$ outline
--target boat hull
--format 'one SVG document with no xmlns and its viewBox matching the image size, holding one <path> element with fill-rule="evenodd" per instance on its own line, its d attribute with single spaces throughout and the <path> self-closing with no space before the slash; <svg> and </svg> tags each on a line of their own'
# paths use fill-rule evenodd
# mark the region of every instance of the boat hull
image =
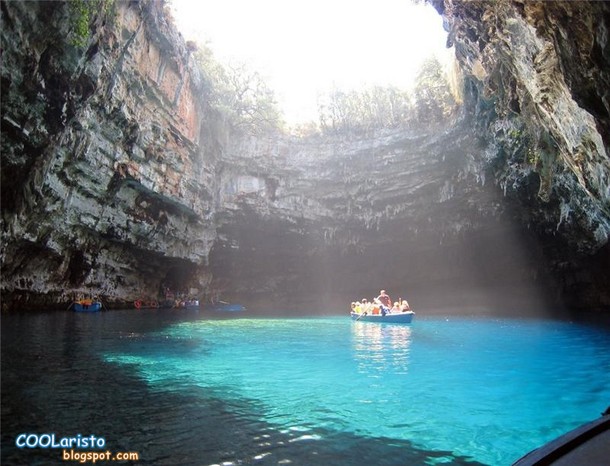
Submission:
<svg viewBox="0 0 610 466">
<path fill-rule="evenodd" d="M 76 312 L 96 312 L 101 311 L 102 307 L 102 303 L 100 302 L 93 302 L 90 304 L 85 304 L 77 302 L 76 302 L 74 303 L 73 304 L 73 310 Z"/>
<path fill-rule="evenodd" d="M 360 322 L 366 322 L 389 323 L 402 323 L 406 324 L 412 322 L 414 316 L 414 312 L 410 311 L 405 312 L 386 314 L 385 316 L 380 314 L 378 315 L 367 314 L 365 315 L 352 312 L 351 315 L 352 320 Z"/>
</svg>

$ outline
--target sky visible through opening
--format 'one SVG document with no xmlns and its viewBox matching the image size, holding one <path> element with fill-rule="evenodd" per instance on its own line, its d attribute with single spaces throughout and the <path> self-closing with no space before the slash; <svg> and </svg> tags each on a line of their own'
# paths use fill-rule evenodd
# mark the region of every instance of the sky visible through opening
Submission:
<svg viewBox="0 0 610 466">
<path fill-rule="evenodd" d="M 442 63 L 447 63 L 453 51 L 446 48 L 446 35 L 440 15 L 429 5 L 408 0 L 310 0 L 306 1 L 268 0 L 171 0 L 171 6 L 176 25 L 186 39 L 209 44 L 218 59 L 224 63 L 246 63 L 261 74 L 274 91 L 287 121 L 292 124 L 309 121 L 317 121 L 317 96 L 332 89 L 350 90 L 375 85 L 390 85 L 409 90 L 422 62 L 428 57 L 436 55 Z"/>
</svg>

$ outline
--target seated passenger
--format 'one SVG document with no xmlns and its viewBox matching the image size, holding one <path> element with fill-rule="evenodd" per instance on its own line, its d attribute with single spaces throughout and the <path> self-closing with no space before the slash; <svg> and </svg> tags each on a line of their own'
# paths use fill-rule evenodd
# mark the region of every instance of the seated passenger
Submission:
<svg viewBox="0 0 610 466">
<path fill-rule="evenodd" d="M 402 299 L 401 304 L 401 308 L 402 312 L 405 312 L 410 311 L 410 307 L 406 299 Z"/>
<path fill-rule="evenodd" d="M 375 298 L 374 301 L 375 305 L 380 311 L 382 316 L 384 316 L 388 313 L 390 312 L 390 308 L 383 303 L 382 301 L 377 298 Z"/>
<path fill-rule="evenodd" d="M 371 311 L 372 304 L 368 302 L 369 301 L 365 298 L 363 298 L 362 301 L 362 305 L 361 305 L 363 313 L 367 313 Z"/>
<path fill-rule="evenodd" d="M 391 313 L 396 313 L 401 312 L 401 308 L 399 302 L 394 302 L 394 304 L 391 310 Z"/>
</svg>

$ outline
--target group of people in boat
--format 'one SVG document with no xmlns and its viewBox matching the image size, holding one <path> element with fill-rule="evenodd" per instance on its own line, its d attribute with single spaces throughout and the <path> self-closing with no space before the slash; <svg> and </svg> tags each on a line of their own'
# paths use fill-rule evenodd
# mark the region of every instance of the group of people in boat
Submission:
<svg viewBox="0 0 610 466">
<path fill-rule="evenodd" d="M 406 312 L 411 310 L 409 305 L 406 299 L 400 298 L 397 301 L 393 302 L 385 290 L 381 290 L 379 295 L 371 301 L 368 301 L 365 297 L 360 301 L 351 302 L 351 312 L 358 314 L 372 314 L 374 315 L 379 314 L 384 315 L 388 314 Z"/>
</svg>

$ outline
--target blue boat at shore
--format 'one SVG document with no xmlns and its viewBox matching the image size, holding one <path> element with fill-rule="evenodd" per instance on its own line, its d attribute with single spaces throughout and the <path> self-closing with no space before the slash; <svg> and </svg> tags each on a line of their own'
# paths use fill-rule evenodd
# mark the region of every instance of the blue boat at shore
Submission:
<svg viewBox="0 0 610 466">
<path fill-rule="evenodd" d="M 408 311 L 404 312 L 397 313 L 375 314 L 361 313 L 351 312 L 350 314 L 353 321 L 369 322 L 386 323 L 405 323 L 403 324 L 411 323 L 415 314 L 413 311 Z"/>
<path fill-rule="evenodd" d="M 102 303 L 99 301 L 94 301 L 90 299 L 83 299 L 78 301 L 73 302 L 72 307 L 75 312 L 97 312 L 101 311 L 102 307 Z"/>
</svg>

